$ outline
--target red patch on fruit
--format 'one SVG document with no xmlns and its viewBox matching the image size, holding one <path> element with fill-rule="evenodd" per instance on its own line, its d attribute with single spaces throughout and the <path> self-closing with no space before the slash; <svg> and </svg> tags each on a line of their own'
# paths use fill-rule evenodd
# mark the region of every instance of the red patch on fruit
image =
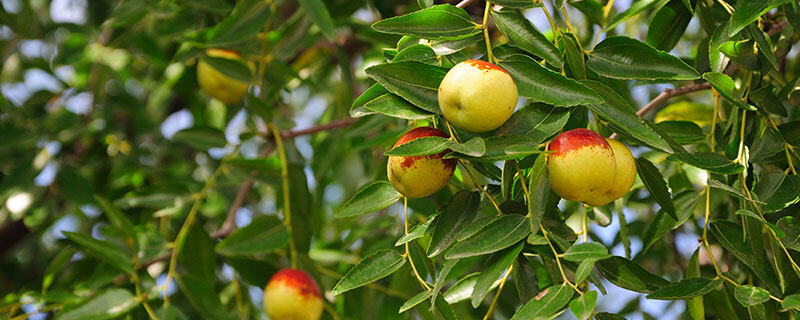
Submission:
<svg viewBox="0 0 800 320">
<path fill-rule="evenodd" d="M 393 147 L 401 145 L 416 139 L 424 137 L 435 136 L 445 138 L 450 138 L 444 131 L 429 127 L 418 127 L 409 131 L 400 138 Z M 448 149 L 439 153 L 431 155 L 421 156 L 414 156 L 402 157 L 401 168 L 406 169 L 413 167 L 418 159 L 440 159 L 445 155 L 452 151 Z M 443 159 L 442 161 L 448 169 L 456 167 L 456 159 Z"/>
<path fill-rule="evenodd" d="M 602 136 L 595 132 L 587 129 L 580 128 L 564 132 L 551 141 L 548 147 L 548 151 L 555 151 L 549 156 L 562 156 L 570 151 L 588 146 L 597 146 L 610 149 L 611 147 Z"/>
<path fill-rule="evenodd" d="M 501 71 L 505 73 L 509 73 L 507 71 L 494 64 L 481 60 L 469 60 L 465 62 L 469 64 L 472 66 L 477 68 L 482 71 L 487 72 L 491 70 L 497 70 Z"/>
<path fill-rule="evenodd" d="M 286 268 L 279 271 L 271 278 L 268 285 L 270 285 L 274 282 L 279 282 L 291 288 L 297 289 L 298 293 L 306 299 L 314 297 L 321 298 L 321 291 L 312 277 L 302 270 Z"/>
</svg>

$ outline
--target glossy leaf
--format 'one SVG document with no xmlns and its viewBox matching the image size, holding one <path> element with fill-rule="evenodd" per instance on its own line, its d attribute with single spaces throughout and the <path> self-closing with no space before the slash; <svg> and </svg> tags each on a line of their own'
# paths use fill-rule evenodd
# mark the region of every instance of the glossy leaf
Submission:
<svg viewBox="0 0 800 320">
<path fill-rule="evenodd" d="M 634 39 L 620 36 L 612 36 L 599 43 L 589 55 L 588 67 L 599 74 L 610 78 L 623 79 L 646 79 L 669 80 L 693 80 L 700 77 L 697 71 L 681 60 L 665 52 L 656 49 L 649 45 Z"/>
<path fill-rule="evenodd" d="M 330 294 L 337 295 L 367 284 L 385 277 L 393 273 L 401 267 L 406 261 L 403 255 L 394 250 L 380 250 L 364 258 L 356 265 L 348 271 L 332 290 Z"/>
<path fill-rule="evenodd" d="M 177 278 L 178 282 L 183 293 L 197 310 L 201 317 L 208 320 L 217 319 L 224 320 L 233 319 L 220 300 L 218 292 L 214 289 L 213 284 L 208 281 L 210 279 L 201 279 L 192 275 L 187 276 L 182 276 Z"/>
<path fill-rule="evenodd" d="M 420 303 L 427 299 L 432 295 L 433 291 L 431 290 L 426 290 L 417 294 L 406 301 L 399 309 L 398 313 L 402 313 L 414 307 Z"/>
<path fill-rule="evenodd" d="M 717 241 L 729 252 L 740 261 L 749 267 L 753 272 L 761 281 L 761 285 L 771 292 L 776 293 L 780 292 L 780 287 L 777 279 L 774 273 L 770 272 L 772 270 L 767 258 L 763 251 L 756 252 L 751 245 L 746 239 L 742 233 L 742 228 L 734 223 L 726 221 L 715 221 L 709 227 Z"/>
<path fill-rule="evenodd" d="M 342 208 L 337 211 L 334 216 L 340 218 L 360 215 L 376 211 L 387 207 L 399 200 L 403 196 L 387 181 L 377 181 L 363 187 L 349 200 L 345 204 Z"/>
<path fill-rule="evenodd" d="M 471 300 L 473 308 L 477 308 L 485 298 L 493 283 L 495 282 L 503 275 L 516 259 L 522 251 L 524 244 L 520 243 L 514 247 L 509 249 L 504 252 L 496 254 L 495 257 L 499 256 L 498 260 L 482 271 L 476 281 L 472 294 L 472 300 Z"/>
<path fill-rule="evenodd" d="M 744 28 L 772 9 L 783 4 L 791 2 L 789 0 L 750 0 L 746 1 L 738 1 L 731 19 L 730 27 L 727 34 L 732 37 Z"/>
<path fill-rule="evenodd" d="M 430 218 L 423 222 L 418 224 L 411 228 L 408 233 L 399 238 L 395 243 L 395 246 L 399 246 L 419 238 L 423 237 L 428 232 L 430 225 L 434 220 L 436 218 Z"/>
<path fill-rule="evenodd" d="M 569 307 L 575 317 L 582 320 L 590 319 L 594 311 L 595 306 L 597 301 L 598 295 L 596 291 L 588 291 L 583 295 L 576 299 L 570 302 Z"/>
<path fill-rule="evenodd" d="M 517 215 L 502 215 L 497 218 L 491 223 L 482 229 L 478 233 L 458 244 L 446 254 L 446 259 L 454 259 L 486 254 L 498 251 L 508 247 L 525 238 L 531 232 L 529 221 L 525 216 Z"/>
<path fill-rule="evenodd" d="M 194 127 L 178 131 L 173 137 L 173 139 L 187 144 L 197 149 L 203 150 L 211 148 L 223 148 L 227 143 L 224 133 L 219 129 L 207 127 Z"/>
<path fill-rule="evenodd" d="M 422 156 L 436 154 L 446 150 L 450 144 L 450 140 L 446 138 L 435 136 L 428 136 L 426 137 L 421 137 L 410 141 L 396 147 L 384 153 L 385 156 Z"/>
<path fill-rule="evenodd" d="M 492 20 L 496 23 L 498 28 L 509 40 L 509 44 L 524 50 L 534 55 L 542 58 L 552 65 L 560 68 L 564 65 L 560 53 L 556 47 L 518 10 L 505 8 L 499 11 L 491 11 Z M 524 1 L 531 5 L 533 1 Z"/>
<path fill-rule="evenodd" d="M 624 11 L 614 16 L 605 27 L 603 30 L 605 32 L 610 30 L 614 28 L 619 24 L 649 8 L 659 2 L 656 0 L 643 0 L 634 2 Z"/>
<path fill-rule="evenodd" d="M 551 192 L 550 185 L 549 172 L 546 165 L 547 159 L 546 155 L 543 154 L 538 156 L 531 171 L 532 173 L 529 179 L 530 182 L 528 190 L 528 217 L 530 221 L 531 233 L 535 235 L 538 230 L 547 207 L 547 202 Z"/>
<path fill-rule="evenodd" d="M 782 173 L 770 173 L 765 175 L 753 186 L 753 193 L 766 204 L 761 208 L 766 212 L 774 212 L 783 209 L 800 201 L 800 193 L 796 192 L 800 189 L 800 177 Z"/>
<path fill-rule="evenodd" d="M 648 160 L 644 158 L 636 158 L 636 165 L 639 176 L 648 190 L 662 208 L 673 220 L 678 221 L 678 217 L 675 212 L 675 208 L 663 177 L 657 168 Z"/>
<path fill-rule="evenodd" d="M 533 1 L 523 0 L 497 0 L 491 2 L 504 7 L 513 8 L 525 8 L 538 7 L 543 5 Z"/>
<path fill-rule="evenodd" d="M 639 265 L 627 259 L 621 257 L 613 256 L 611 258 L 599 261 L 595 264 L 599 272 L 608 280 L 612 283 L 620 287 L 637 292 L 648 293 L 653 292 L 669 284 L 666 280 L 647 271 Z"/>
<path fill-rule="evenodd" d="M 432 114 L 418 108 L 399 97 L 393 94 L 385 94 L 364 104 L 364 108 L 372 112 L 377 113 L 396 118 L 410 120 L 431 119 Z"/>
<path fill-rule="evenodd" d="M 595 261 L 591 259 L 588 259 L 581 262 L 578 266 L 575 272 L 575 283 L 581 283 L 589 277 L 593 270 L 595 263 Z"/>
<path fill-rule="evenodd" d="M 405 61 L 396 63 L 375 65 L 366 69 L 367 75 L 374 79 L 389 91 L 401 97 L 424 110 L 433 113 L 440 113 L 438 102 L 438 88 L 447 71 L 437 67 L 414 61 Z"/>
<path fill-rule="evenodd" d="M 335 27 L 334 22 L 323 0 L 298 0 L 298 2 L 306 12 L 310 18 L 319 28 L 322 33 L 329 39 L 334 39 L 335 35 Z"/>
<path fill-rule="evenodd" d="M 649 299 L 666 300 L 678 300 L 690 298 L 703 295 L 719 287 L 722 283 L 723 279 L 717 279 L 713 280 L 705 278 L 693 278 L 682 280 L 681 282 L 668 285 L 661 288 L 645 296 Z"/>
<path fill-rule="evenodd" d="M 576 81 L 565 77 L 553 71 L 543 67 L 534 60 L 528 56 L 516 54 L 506 56 L 498 57 L 498 64 L 512 75 L 517 85 L 520 97 L 525 97 L 533 101 L 538 101 L 558 106 L 571 106 L 585 104 L 599 103 L 603 101 L 597 93 Z"/>
<path fill-rule="evenodd" d="M 443 37 L 453 37 L 469 35 L 480 32 L 465 10 L 448 4 L 441 4 L 404 15 L 386 19 L 377 22 L 372 26 L 375 30 L 386 33 L 405 34 L 411 35 L 425 39 L 437 39 Z"/>
<path fill-rule="evenodd" d="M 514 320 L 535 319 L 546 318 L 553 315 L 567 305 L 574 293 L 573 289 L 567 285 L 559 285 L 557 286 L 552 286 L 542 292 L 538 298 L 534 298 L 527 302 L 521 307 L 517 311 L 511 319 Z"/>
<path fill-rule="evenodd" d="M 733 80 L 728 76 L 722 73 L 713 72 L 703 74 L 703 78 L 709 82 L 712 86 L 723 97 L 734 105 L 740 108 L 751 111 L 757 110 L 756 108 L 746 103 L 737 93 L 737 89 Z"/>
<path fill-rule="evenodd" d="M 428 257 L 433 257 L 443 252 L 455 242 L 459 232 L 467 227 L 474 219 L 477 214 L 480 202 L 480 194 L 477 192 L 471 192 L 463 190 L 455 194 L 444 207 L 439 215 L 433 225 L 432 239 L 427 251 Z"/>
<path fill-rule="evenodd" d="M 690 11 L 691 3 L 688 8 L 685 3 L 688 0 L 670 0 L 667 4 L 661 7 L 650 20 L 645 42 L 659 50 L 666 51 L 672 50 L 684 34 L 687 26 L 692 18 L 692 12 Z"/>
<path fill-rule="evenodd" d="M 748 307 L 766 302 L 770 299 L 770 295 L 768 291 L 762 288 L 752 286 L 748 285 L 744 285 L 735 287 L 735 296 L 736 300 L 744 306 Z"/>
<path fill-rule="evenodd" d="M 586 242 L 584 243 L 576 244 L 568 248 L 563 254 L 563 258 L 566 260 L 576 262 L 580 262 L 588 259 L 599 260 L 605 259 L 611 257 L 608 253 L 608 249 L 603 244 L 595 242 Z"/>
</svg>

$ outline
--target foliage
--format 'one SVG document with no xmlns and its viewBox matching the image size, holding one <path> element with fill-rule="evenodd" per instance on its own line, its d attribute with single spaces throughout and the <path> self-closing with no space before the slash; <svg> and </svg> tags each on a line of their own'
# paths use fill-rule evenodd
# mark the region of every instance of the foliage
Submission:
<svg viewBox="0 0 800 320">
<path fill-rule="evenodd" d="M 796 0 L 639 0 L 628 5 L 600 0 L 510 0 L 453 2 L 320 0 L 58 1 L 3 1 L 0 16 L 1 93 L 0 98 L 0 289 L 0 315 L 22 320 L 36 313 L 59 319 L 198 319 L 263 318 L 262 289 L 277 269 L 294 266 L 311 273 L 325 293 L 325 318 L 394 319 L 550 318 L 570 313 L 578 318 L 614 319 L 648 313 L 647 300 L 671 300 L 689 318 L 796 318 L 800 309 L 800 177 L 796 176 L 800 159 L 800 56 L 800 3 Z M 550 191 L 544 153 L 546 142 L 563 130 L 586 127 L 626 142 L 635 153 L 639 178 L 630 193 L 605 207 L 589 208 L 561 199 Z M 494 62 L 512 75 L 523 99 L 511 119 L 494 131 L 477 135 L 451 128 L 439 111 L 436 88 L 450 67 L 472 57 Z M 428 155 L 448 149 L 460 164 L 448 187 L 426 199 L 403 199 L 386 180 L 386 155 Z M 198 88 L 195 67 L 201 59 L 231 78 L 251 82 L 244 101 L 225 105 Z M 454 137 L 425 139 L 388 151 L 403 131 L 422 124 L 451 129 Z M 246 62 L 205 56 L 206 47 L 238 50 Z M 619 298 L 622 290 L 636 292 L 629 301 Z"/>
</svg>

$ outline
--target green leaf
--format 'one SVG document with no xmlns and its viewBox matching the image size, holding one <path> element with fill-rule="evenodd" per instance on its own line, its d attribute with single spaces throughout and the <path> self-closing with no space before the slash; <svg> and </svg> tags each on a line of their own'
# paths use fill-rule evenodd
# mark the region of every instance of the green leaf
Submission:
<svg viewBox="0 0 800 320">
<path fill-rule="evenodd" d="M 101 197 L 102 196 L 94 195 L 95 200 L 101 207 L 111 223 L 117 231 L 124 235 L 125 237 L 126 244 L 135 249 L 137 245 L 135 234 L 132 222 L 119 210 L 115 207 L 107 200 Z"/>
<path fill-rule="evenodd" d="M 492 19 L 496 24 L 498 29 L 509 39 L 509 44 L 542 58 L 552 65 L 559 68 L 563 66 L 563 62 L 559 50 L 518 10 L 505 8 L 499 11 L 491 11 Z M 524 1 L 530 4 L 534 1 Z"/>
<path fill-rule="evenodd" d="M 532 103 L 518 110 L 512 114 L 511 118 L 507 121 L 495 131 L 496 136 L 516 136 L 528 138 L 532 144 L 538 144 L 543 142 L 548 138 L 560 132 L 569 119 L 569 111 L 565 108 L 557 108 L 541 103 Z M 495 142 L 493 137 L 486 140 L 493 142 L 488 144 L 490 151 Z M 492 153 L 487 150 L 487 154 Z M 517 141 L 521 140 L 514 138 Z"/>
<path fill-rule="evenodd" d="M 231 314 L 223 305 L 220 299 L 218 291 L 214 289 L 213 282 L 215 278 L 205 279 L 199 278 L 195 275 L 186 275 L 177 277 L 178 283 L 183 293 L 194 307 L 199 315 L 203 318 L 209 320 L 217 320 L 215 319 L 225 320 L 232 319 Z"/>
<path fill-rule="evenodd" d="M 473 308 L 477 308 L 482 302 L 489 291 L 493 283 L 496 282 L 516 259 L 524 247 L 524 243 L 519 243 L 518 245 L 505 251 L 505 252 L 497 254 L 492 257 L 499 257 L 496 262 L 481 271 L 480 275 L 477 279 L 472 294 L 472 300 L 471 300 Z"/>
<path fill-rule="evenodd" d="M 736 106 L 745 110 L 752 111 L 756 111 L 756 108 L 746 103 L 742 98 L 738 96 L 736 86 L 733 80 L 728 75 L 717 72 L 710 72 L 703 75 L 703 79 L 707 80 L 718 93 L 727 100 Z"/>
<path fill-rule="evenodd" d="M 727 31 L 729 27 L 729 22 L 724 22 L 715 28 L 712 33 L 708 43 L 709 49 L 709 55 L 710 71 L 717 72 L 724 72 L 730 60 L 720 49 L 730 38 Z"/>
<path fill-rule="evenodd" d="M 583 295 L 576 299 L 570 302 L 569 307 L 572 312 L 576 318 L 583 320 L 590 319 L 596 305 L 597 299 L 597 291 L 588 291 Z"/>
<path fill-rule="evenodd" d="M 741 172 L 744 168 L 740 164 L 732 162 L 722 154 L 709 152 L 698 152 L 691 154 L 681 148 L 676 151 L 675 156 L 681 161 L 696 167 L 707 170 L 713 173 L 728 174 L 735 174 Z M 676 149 L 674 145 L 672 149 Z"/>
<path fill-rule="evenodd" d="M 765 289 L 748 285 L 743 285 L 735 287 L 735 296 L 736 300 L 744 306 L 748 307 L 760 304 L 769 300 L 770 298 L 769 292 Z"/>
<path fill-rule="evenodd" d="M 742 233 L 742 228 L 738 225 L 734 223 L 726 221 L 715 221 L 710 225 L 710 229 L 717 240 L 726 250 L 752 270 L 756 277 L 760 279 L 763 286 L 772 293 L 778 294 L 781 292 L 778 280 L 773 272 L 768 260 L 763 251 L 755 252 L 749 241 L 745 241 L 745 238 Z"/>
<path fill-rule="evenodd" d="M 375 113 L 363 107 L 366 103 L 374 100 L 390 92 L 378 83 L 375 83 L 358 97 L 353 103 L 349 112 L 350 117 L 361 117 Z"/>
<path fill-rule="evenodd" d="M 278 249 L 282 248 L 288 244 L 290 237 L 289 232 L 279 220 L 272 216 L 259 216 L 252 220 L 250 224 L 233 232 L 223 240 L 216 245 L 215 252 L 221 255 L 228 256 L 233 256 L 263 254 L 269 253 Z"/>
<path fill-rule="evenodd" d="M 433 113 L 440 113 L 438 102 L 438 88 L 447 71 L 441 68 L 414 61 L 405 61 L 396 63 L 375 65 L 366 69 L 366 73 L 389 91 L 403 98 L 426 111 Z"/>
<path fill-rule="evenodd" d="M 223 148 L 227 143 L 224 133 L 219 129 L 208 127 L 193 127 L 179 131 L 173 136 L 173 140 L 185 143 L 196 149 L 205 150 L 211 148 Z"/>
<path fill-rule="evenodd" d="M 437 275 L 433 290 L 431 301 L 433 305 L 438 297 L 439 299 L 439 293 L 442 288 L 447 281 L 447 277 L 452 269 L 457 265 L 460 260 L 446 260 L 443 265 L 438 275 Z"/>
<path fill-rule="evenodd" d="M 393 63 L 397 62 L 406 61 L 416 61 L 435 66 L 439 65 L 438 56 L 430 46 L 417 43 L 404 48 L 396 55 L 392 61 Z"/>
<path fill-rule="evenodd" d="M 703 296 L 698 296 L 687 300 L 687 312 L 693 320 L 701 320 L 705 319 L 705 314 L 703 302 Z M 701 275 L 699 264 L 698 255 L 701 250 L 699 246 L 693 253 L 690 257 L 687 268 L 686 275 L 685 277 L 688 279 L 693 278 L 699 278 Z"/>
<path fill-rule="evenodd" d="M 531 170 L 531 176 L 529 177 L 528 212 L 527 216 L 530 220 L 531 232 L 533 235 L 537 232 L 547 209 L 547 201 L 550 195 L 550 185 L 549 172 L 547 168 L 547 156 L 541 153 L 537 158 Z"/>
<path fill-rule="evenodd" d="M 599 43 L 590 54 L 587 66 L 592 70 L 603 76 L 618 79 L 675 80 L 693 80 L 700 77 L 697 71 L 681 60 L 665 52 L 657 50 L 649 45 L 628 37 L 618 36 L 612 36 Z"/>
<path fill-rule="evenodd" d="M 524 216 L 520 215 L 509 214 L 500 216 L 473 236 L 458 244 L 446 254 L 446 259 L 454 259 L 486 254 L 498 251 L 508 247 L 525 238 L 531 231 L 528 219 Z"/>
<path fill-rule="evenodd" d="M 636 113 L 628 101 L 623 98 L 612 89 L 598 81 L 590 80 L 585 80 L 580 82 L 590 88 L 603 97 L 604 101 L 600 103 L 587 105 L 589 109 L 611 123 L 616 125 L 629 135 L 649 145 L 671 154 L 673 151 L 669 144 L 640 117 Z"/>
<path fill-rule="evenodd" d="M 790 0 L 748 0 L 746 1 L 737 1 L 735 9 L 730 23 L 730 27 L 728 31 L 728 36 L 732 37 L 738 33 L 745 27 L 755 21 L 770 10 L 779 6 L 790 2 Z"/>
<path fill-rule="evenodd" d="M 663 177 L 656 167 L 648 160 L 644 158 L 637 158 L 636 161 L 637 170 L 640 178 L 650 193 L 655 199 L 657 202 L 673 220 L 677 221 L 679 220 L 677 215 L 665 181 Z"/>
<path fill-rule="evenodd" d="M 486 147 L 484 139 L 480 137 L 474 137 L 469 140 L 463 143 L 459 143 L 454 140 L 449 140 L 448 144 L 448 148 L 455 153 L 466 155 L 470 157 L 480 157 L 486 153 Z M 449 158 L 452 154 L 448 154 L 443 158 Z"/>
<path fill-rule="evenodd" d="M 713 280 L 704 278 L 692 278 L 690 279 L 685 279 L 678 283 L 671 284 L 661 288 L 651 293 L 646 296 L 647 299 L 666 300 L 680 300 L 703 295 L 718 288 L 722 283 L 722 279 L 717 279 Z"/>
<path fill-rule="evenodd" d="M 450 139 L 436 136 L 428 136 L 415 139 L 400 145 L 384 153 L 385 156 L 425 156 L 439 153 L 446 150 L 450 145 Z"/>
<path fill-rule="evenodd" d="M 325 4 L 322 0 L 298 0 L 298 2 L 308 15 L 311 20 L 316 24 L 329 40 L 334 40 L 335 36 L 334 32 L 335 28 L 334 22 Z"/>
<path fill-rule="evenodd" d="M 785 234 L 782 230 L 773 224 L 765 220 L 757 214 L 749 210 L 743 209 L 738 209 L 734 214 L 748 216 L 759 221 L 765 226 L 771 229 L 776 233 L 779 238 L 784 238 Z"/>
<path fill-rule="evenodd" d="M 596 314 L 596 319 L 599 320 L 625 320 L 626 318 L 616 314 L 605 312 L 601 312 Z"/>
<path fill-rule="evenodd" d="M 262 28 L 269 18 L 271 12 L 270 7 L 266 2 L 255 0 L 237 1 L 232 12 L 215 27 L 210 36 L 209 45 L 217 47 L 225 45 L 230 45 L 237 42 L 253 38 L 264 29 Z"/>
<path fill-rule="evenodd" d="M 134 269 L 129 256 L 122 250 L 108 242 L 102 241 L 95 239 L 90 236 L 79 233 L 63 231 L 62 234 L 74 243 L 84 249 L 89 253 L 99 258 L 105 262 L 128 274 L 134 274 Z"/>
<path fill-rule="evenodd" d="M 544 67 L 528 56 L 520 54 L 513 54 L 504 56 L 498 56 L 498 64 L 512 75 L 518 88 L 520 96 L 534 101 L 538 101 L 557 106 L 572 106 L 586 104 L 600 103 L 604 100 L 592 90 L 574 80 L 567 78 L 562 75 Z"/>
<path fill-rule="evenodd" d="M 642 235 L 643 251 L 646 251 L 659 239 L 670 230 L 677 228 L 690 218 L 701 197 L 699 193 L 693 190 L 686 190 L 674 196 L 673 201 L 679 220 L 672 219 L 663 209 L 658 211 L 656 215 L 650 222 L 646 228 L 644 234 Z"/>
<path fill-rule="evenodd" d="M 691 144 L 703 142 L 707 139 L 707 135 L 698 124 L 692 121 L 679 121 L 670 120 L 666 121 L 662 121 L 656 124 L 662 131 L 668 133 L 670 137 L 680 144 Z"/>
<path fill-rule="evenodd" d="M 608 254 L 608 249 L 603 244 L 596 242 L 586 242 L 584 243 L 576 244 L 568 248 L 563 254 L 563 258 L 568 261 L 579 262 L 589 259 L 598 260 L 606 259 L 612 256 Z"/>
<path fill-rule="evenodd" d="M 109 288 L 88 299 L 85 303 L 75 308 L 64 312 L 58 319 L 63 320 L 99 320 L 115 318 L 125 314 L 140 304 L 139 300 L 127 290 L 119 288 Z"/>
<path fill-rule="evenodd" d="M 480 32 L 476 25 L 465 10 L 448 4 L 442 4 L 410 13 L 405 15 L 389 18 L 376 22 L 372 26 L 375 30 L 386 33 L 401 34 L 405 34 L 414 36 L 425 39 L 436 39 L 444 37 L 454 37 L 470 35 Z"/>
<path fill-rule="evenodd" d="M 783 309 L 796 309 L 800 308 L 800 294 L 794 294 L 784 297 L 784 298 L 781 304 L 781 305 Z"/>
<path fill-rule="evenodd" d="M 400 308 L 398 312 L 398 313 L 402 313 L 414 307 L 428 298 L 432 295 L 433 291 L 434 290 L 427 290 L 417 294 L 405 302 Z"/>
<path fill-rule="evenodd" d="M 355 266 L 349 270 L 336 286 L 332 289 L 331 294 L 336 295 L 346 292 L 385 277 L 393 273 L 405 264 L 405 257 L 394 250 L 380 250 L 364 258 Z"/>
<path fill-rule="evenodd" d="M 748 28 L 757 45 L 759 52 L 763 55 L 773 68 L 774 70 L 778 71 L 780 70 L 780 66 L 773 52 L 772 47 L 773 49 L 772 43 L 769 37 L 760 29 L 754 25 L 752 25 Z"/>
<path fill-rule="evenodd" d="M 391 117 L 409 120 L 431 119 L 432 114 L 418 108 L 401 98 L 393 94 L 387 93 L 364 104 L 364 109 Z"/>
<path fill-rule="evenodd" d="M 190 228 L 186 237 L 182 238 L 183 241 L 179 242 L 175 249 L 178 251 L 178 261 L 184 269 L 185 276 L 192 276 L 197 281 L 204 281 L 206 286 L 213 286 L 213 279 L 215 279 L 216 256 L 214 252 L 214 240 L 211 239 L 207 231 L 200 224 L 193 224 Z"/>
<path fill-rule="evenodd" d="M 400 238 L 396 241 L 395 246 L 399 246 L 419 238 L 423 237 L 427 232 L 431 223 L 434 221 L 434 218 L 429 218 L 424 222 L 420 223 L 416 225 L 406 234 Z"/>
<path fill-rule="evenodd" d="M 621 257 L 613 256 L 611 258 L 595 262 L 599 272 L 608 280 L 612 283 L 620 287 L 630 290 L 643 293 L 650 293 L 659 289 L 669 284 L 666 280 L 647 271 L 639 265 L 627 259 Z"/>
<path fill-rule="evenodd" d="M 593 270 L 595 263 L 595 261 L 591 259 L 588 259 L 581 262 L 578 266 L 575 272 L 575 283 L 581 283 L 589 277 Z"/>
<path fill-rule="evenodd" d="M 517 311 L 511 319 L 512 320 L 538 319 L 547 318 L 560 310 L 568 304 L 574 292 L 570 286 L 566 285 L 559 285 L 557 286 L 552 286 L 543 291 L 538 298 L 534 298 L 527 302 L 521 307 Z"/>
<path fill-rule="evenodd" d="M 643 0 L 634 2 L 624 11 L 616 15 L 612 18 L 610 20 L 603 30 L 604 33 L 614 28 L 619 24 L 628 19 L 638 14 L 659 2 L 659 0 Z"/>
<path fill-rule="evenodd" d="M 587 76 L 584 52 L 580 49 L 579 42 L 576 35 L 574 33 L 561 30 L 561 36 L 558 38 L 563 49 L 566 62 L 566 66 L 573 78 L 584 80 Z"/>
<path fill-rule="evenodd" d="M 669 51 L 673 49 L 685 32 L 686 28 L 693 16 L 690 10 L 691 5 L 687 7 L 684 2 L 688 0 L 670 0 L 667 4 L 661 7 L 655 14 L 649 22 L 647 34 L 645 42 L 659 50 L 665 51 Z"/>
<path fill-rule="evenodd" d="M 781 172 L 775 172 L 762 175 L 753 188 L 753 193 L 766 204 L 761 207 L 764 212 L 775 212 L 794 204 L 800 201 L 800 193 L 796 192 L 800 189 L 800 176 L 786 174 Z"/>
<path fill-rule="evenodd" d="M 363 187 L 334 214 L 334 218 L 341 218 L 355 216 L 380 210 L 393 204 L 403 196 L 394 188 L 390 182 L 386 181 L 376 181 Z"/>
<path fill-rule="evenodd" d="M 455 194 L 451 198 L 444 207 L 434 223 L 431 241 L 427 251 L 428 257 L 434 257 L 443 252 L 455 242 L 458 236 L 458 233 L 466 228 L 471 224 L 477 214 L 481 198 L 479 193 L 462 190 Z"/>
</svg>

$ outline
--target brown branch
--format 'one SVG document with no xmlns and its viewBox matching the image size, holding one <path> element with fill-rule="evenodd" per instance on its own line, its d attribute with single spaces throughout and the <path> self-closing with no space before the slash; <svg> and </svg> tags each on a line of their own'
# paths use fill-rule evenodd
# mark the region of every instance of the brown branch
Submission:
<svg viewBox="0 0 800 320">
<path fill-rule="evenodd" d="M 301 130 L 291 131 L 282 134 L 283 137 L 289 139 L 294 138 L 298 136 L 312 134 L 320 132 L 349 126 L 356 122 L 358 120 L 355 118 L 345 118 L 343 119 L 335 120 L 323 125 L 320 125 Z"/>
<path fill-rule="evenodd" d="M 711 87 L 708 82 L 703 82 L 682 87 L 675 89 L 666 89 L 660 94 L 637 112 L 640 117 L 645 115 L 653 109 L 659 106 L 669 99 L 673 97 L 679 96 L 694 92 L 710 89 Z"/>
</svg>

